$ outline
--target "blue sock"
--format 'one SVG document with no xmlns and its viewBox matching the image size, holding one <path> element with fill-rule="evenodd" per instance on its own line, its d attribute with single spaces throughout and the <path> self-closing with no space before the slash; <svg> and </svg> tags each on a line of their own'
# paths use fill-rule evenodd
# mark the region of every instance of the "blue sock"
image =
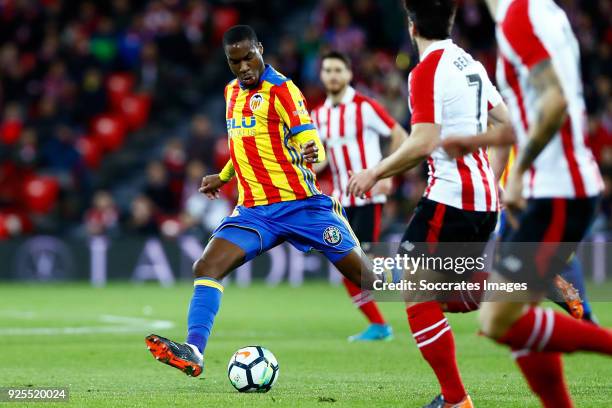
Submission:
<svg viewBox="0 0 612 408">
<path fill-rule="evenodd" d="M 219 281 L 211 278 L 197 278 L 194 282 L 194 293 L 190 305 L 188 315 L 188 333 L 186 342 L 195 346 L 203 353 L 213 325 L 214 319 L 219 309 L 223 288 Z"/>
</svg>

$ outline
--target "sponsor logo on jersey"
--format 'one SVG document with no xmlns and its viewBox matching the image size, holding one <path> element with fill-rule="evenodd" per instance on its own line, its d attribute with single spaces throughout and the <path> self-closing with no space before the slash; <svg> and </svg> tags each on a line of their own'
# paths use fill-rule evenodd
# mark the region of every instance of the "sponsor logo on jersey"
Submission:
<svg viewBox="0 0 612 408">
<path fill-rule="evenodd" d="M 323 238 L 325 242 L 331 245 L 335 246 L 339 244 L 342 240 L 342 235 L 340 231 L 337 227 L 333 226 L 329 226 L 324 230 L 323 234 Z"/>
<path fill-rule="evenodd" d="M 239 119 L 235 118 L 227 119 L 226 121 L 228 130 L 241 129 L 245 129 L 252 128 L 256 126 L 256 118 L 253 116 L 246 116 Z"/>
</svg>

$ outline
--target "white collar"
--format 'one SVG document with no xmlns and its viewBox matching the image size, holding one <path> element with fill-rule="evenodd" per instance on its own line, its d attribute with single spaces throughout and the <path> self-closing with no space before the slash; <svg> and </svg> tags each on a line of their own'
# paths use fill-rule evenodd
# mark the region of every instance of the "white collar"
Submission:
<svg viewBox="0 0 612 408">
<path fill-rule="evenodd" d="M 442 40 L 436 41 L 429 45 L 425 50 L 422 55 L 420 59 L 422 61 L 431 53 L 437 50 L 446 48 L 448 46 L 452 44 L 452 39 L 444 39 L 446 40 Z"/>
<path fill-rule="evenodd" d="M 349 85 L 346 90 L 342 99 L 339 104 L 347 104 L 351 102 L 354 98 L 356 93 L 355 89 L 351 86 Z M 328 97 L 325 102 L 324 106 L 329 108 L 334 106 L 332 102 L 331 97 Z"/>
</svg>

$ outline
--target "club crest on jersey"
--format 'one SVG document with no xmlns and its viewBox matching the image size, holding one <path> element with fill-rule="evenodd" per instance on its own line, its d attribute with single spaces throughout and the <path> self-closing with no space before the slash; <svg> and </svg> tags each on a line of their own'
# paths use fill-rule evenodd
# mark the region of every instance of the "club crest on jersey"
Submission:
<svg viewBox="0 0 612 408">
<path fill-rule="evenodd" d="M 251 111 L 255 111 L 260 108 L 264 100 L 262 95 L 258 93 L 256 93 L 251 97 L 249 105 L 251 110 Z"/>
<path fill-rule="evenodd" d="M 325 242 L 331 245 L 335 246 L 339 244 L 342 240 L 342 235 L 340 231 L 337 227 L 333 226 L 329 226 L 324 230 L 323 234 L 323 238 Z"/>
</svg>

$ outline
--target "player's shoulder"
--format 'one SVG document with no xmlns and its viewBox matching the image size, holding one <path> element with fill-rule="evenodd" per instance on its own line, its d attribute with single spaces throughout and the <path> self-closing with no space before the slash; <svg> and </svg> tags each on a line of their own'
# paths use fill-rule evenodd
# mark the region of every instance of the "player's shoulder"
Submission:
<svg viewBox="0 0 612 408">
<path fill-rule="evenodd" d="M 429 77 L 437 72 L 444 55 L 449 53 L 449 48 L 442 48 L 436 49 L 428 53 L 415 67 L 411 72 L 411 77 L 414 81 L 417 78 L 425 76 Z"/>
<path fill-rule="evenodd" d="M 261 80 L 269 83 L 274 86 L 282 86 L 293 82 L 287 77 L 273 68 L 273 67 L 267 64 Z"/>
<path fill-rule="evenodd" d="M 377 111 L 380 109 L 384 109 L 381 104 L 380 102 L 379 102 L 374 98 L 368 95 L 362 93 L 358 91 L 356 91 L 353 100 L 355 103 L 360 104 L 363 106 L 369 106 L 373 108 L 373 109 Z"/>
<path fill-rule="evenodd" d="M 225 85 L 224 91 L 225 95 L 229 89 L 233 88 L 238 85 L 238 80 L 239 79 L 235 78 L 231 80 Z"/>
<path fill-rule="evenodd" d="M 505 30 L 512 30 L 519 31 L 529 29 L 531 25 L 540 25 L 544 28 L 550 26 L 550 22 L 555 18 L 565 14 L 562 8 L 557 5 L 554 0 L 540 0 L 536 1 L 530 0 L 515 0 L 504 4 L 499 8 L 497 19 Z"/>
</svg>

